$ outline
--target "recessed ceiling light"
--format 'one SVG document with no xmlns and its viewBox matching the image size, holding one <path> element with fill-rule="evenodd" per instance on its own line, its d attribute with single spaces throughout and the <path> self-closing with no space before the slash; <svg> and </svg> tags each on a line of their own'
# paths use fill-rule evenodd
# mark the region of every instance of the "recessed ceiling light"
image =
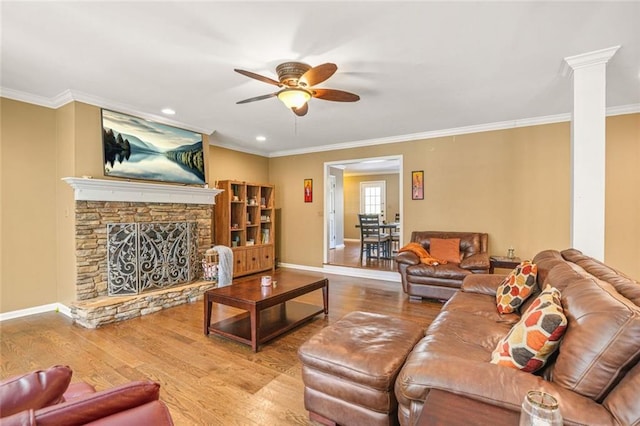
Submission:
<svg viewBox="0 0 640 426">
<path fill-rule="evenodd" d="M 266 141 L 266 137 L 264 136 L 257 136 L 255 141 L 262 142 Z"/>
<path fill-rule="evenodd" d="M 176 111 L 170 108 L 163 108 L 161 112 L 167 115 L 175 115 Z"/>
</svg>

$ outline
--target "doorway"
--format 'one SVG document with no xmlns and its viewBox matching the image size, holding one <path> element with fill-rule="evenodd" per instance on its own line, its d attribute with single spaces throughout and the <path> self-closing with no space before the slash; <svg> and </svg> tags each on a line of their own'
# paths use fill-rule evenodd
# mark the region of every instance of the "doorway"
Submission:
<svg viewBox="0 0 640 426">
<path fill-rule="evenodd" d="M 361 206 L 361 188 L 372 196 L 368 199 L 380 209 L 379 213 L 384 215 L 381 220 L 392 220 L 397 217 L 402 218 L 403 202 L 402 155 L 335 161 L 325 163 L 325 180 L 326 196 L 324 214 L 324 255 L 323 262 L 324 266 L 355 268 L 362 271 L 373 270 L 377 272 L 384 271 L 397 274 L 394 259 L 367 259 L 365 255 L 360 258 L 360 236 L 357 214 L 367 210 L 367 206 Z M 402 232 L 399 237 L 402 241 Z"/>
</svg>

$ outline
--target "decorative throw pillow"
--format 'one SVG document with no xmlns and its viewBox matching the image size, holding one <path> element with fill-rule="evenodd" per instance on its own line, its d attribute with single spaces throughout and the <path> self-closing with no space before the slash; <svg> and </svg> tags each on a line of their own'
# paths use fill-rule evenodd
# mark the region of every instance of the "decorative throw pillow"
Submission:
<svg viewBox="0 0 640 426">
<path fill-rule="evenodd" d="M 459 264 L 460 262 L 460 238 L 454 238 L 448 239 L 430 238 L 430 254 L 435 258 L 445 260 L 452 263 Z"/>
<path fill-rule="evenodd" d="M 520 306 L 532 292 L 534 285 L 535 287 L 537 276 L 537 265 L 527 261 L 523 261 L 506 277 L 498 287 L 496 293 L 496 302 L 498 312 L 502 314 L 507 313 L 511 313 L 518 309 Z"/>
<path fill-rule="evenodd" d="M 420 243 L 414 242 L 410 242 L 405 246 L 399 249 L 399 253 L 405 252 L 409 251 L 415 253 L 419 258 L 421 263 L 429 265 L 436 266 L 440 264 L 446 264 L 448 261 L 434 258 L 429 253 Z"/>
<path fill-rule="evenodd" d="M 548 285 L 527 310 L 520 320 L 498 344 L 492 355 L 491 363 L 506 366 L 528 372 L 534 372 L 540 369 L 557 348 L 566 329 L 567 323 L 560 300 L 560 291 Z"/>
</svg>

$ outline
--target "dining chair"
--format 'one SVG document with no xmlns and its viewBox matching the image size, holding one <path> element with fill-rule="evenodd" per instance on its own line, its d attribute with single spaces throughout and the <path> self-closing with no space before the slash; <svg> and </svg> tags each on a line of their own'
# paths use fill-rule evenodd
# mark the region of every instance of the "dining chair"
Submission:
<svg viewBox="0 0 640 426">
<path fill-rule="evenodd" d="M 391 244 L 394 254 L 395 252 L 396 254 L 399 249 L 400 233 L 400 226 L 393 228 L 390 233 Z M 395 218 L 394 222 L 399 225 L 400 221 L 400 215 L 399 213 L 395 213 Z"/>
<path fill-rule="evenodd" d="M 377 259 L 384 258 L 389 258 L 390 246 L 391 239 L 389 234 L 383 232 L 383 229 L 380 225 L 380 220 L 378 215 L 374 214 L 358 214 L 361 237 L 360 259 L 362 259 L 365 251 L 367 252 L 367 258 L 371 258 L 374 251 Z"/>
</svg>

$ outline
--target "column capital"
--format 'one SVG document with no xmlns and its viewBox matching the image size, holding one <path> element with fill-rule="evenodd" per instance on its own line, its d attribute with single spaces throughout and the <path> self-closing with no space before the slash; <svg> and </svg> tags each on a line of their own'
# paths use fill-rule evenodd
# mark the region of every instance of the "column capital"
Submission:
<svg viewBox="0 0 640 426">
<path fill-rule="evenodd" d="M 564 63 L 562 69 L 562 75 L 566 77 L 572 75 L 573 71 L 582 68 L 604 63 L 606 64 L 621 46 L 620 45 L 598 50 L 564 58 Z"/>
</svg>

